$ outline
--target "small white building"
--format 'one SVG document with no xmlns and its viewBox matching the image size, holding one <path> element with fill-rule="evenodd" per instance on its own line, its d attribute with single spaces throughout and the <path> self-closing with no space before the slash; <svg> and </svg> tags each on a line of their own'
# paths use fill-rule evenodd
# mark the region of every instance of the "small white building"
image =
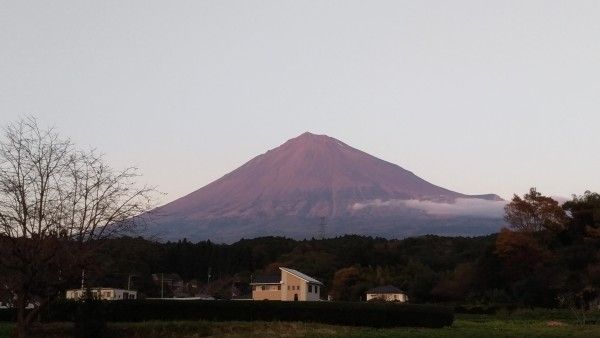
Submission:
<svg viewBox="0 0 600 338">
<path fill-rule="evenodd" d="M 0 309 L 9 309 L 14 308 L 15 305 L 14 302 L 12 302 L 0 301 Z M 27 304 L 26 309 L 32 309 L 39 305 L 39 303 L 35 303 L 35 304 L 30 302 L 30 303 Z"/>
<path fill-rule="evenodd" d="M 112 288 L 100 288 L 90 288 L 89 290 L 91 293 L 93 299 L 113 301 L 116 300 L 133 300 L 137 299 L 137 291 L 128 290 Z M 66 291 L 66 299 L 78 300 L 84 297 L 85 293 L 88 290 L 82 289 L 73 289 Z"/>
<path fill-rule="evenodd" d="M 12 305 L 14 298 L 12 294 L 6 290 L 2 288 L 0 288 L 0 309 L 6 309 L 12 307 Z"/>
<path fill-rule="evenodd" d="M 408 301 L 408 297 L 404 292 L 397 288 L 391 285 L 385 285 L 387 286 L 382 286 L 371 289 L 366 292 L 366 300 L 369 301 L 373 300 L 388 301 L 394 301 L 403 303 Z"/>
<path fill-rule="evenodd" d="M 14 308 L 16 302 L 16 298 L 13 293 L 9 292 L 7 289 L 1 288 L 0 289 L 0 309 L 7 309 Z M 37 306 L 39 306 L 39 303 L 35 302 L 29 302 L 26 307 L 28 309 L 32 309 Z"/>
</svg>

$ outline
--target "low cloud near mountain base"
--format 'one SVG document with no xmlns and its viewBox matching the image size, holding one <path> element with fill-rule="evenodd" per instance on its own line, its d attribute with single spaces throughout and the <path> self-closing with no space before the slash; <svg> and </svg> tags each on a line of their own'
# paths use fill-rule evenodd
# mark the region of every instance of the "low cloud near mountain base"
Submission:
<svg viewBox="0 0 600 338">
<path fill-rule="evenodd" d="M 409 208 L 421 210 L 432 216 L 470 216 L 496 218 L 502 218 L 504 214 L 504 207 L 507 201 L 496 201 L 472 198 L 456 198 L 454 203 L 427 201 L 413 199 L 405 200 L 394 199 L 385 201 L 378 199 L 361 203 L 355 203 L 352 207 L 353 210 L 361 210 L 367 208 L 378 208 L 382 207 L 389 208 Z"/>
</svg>

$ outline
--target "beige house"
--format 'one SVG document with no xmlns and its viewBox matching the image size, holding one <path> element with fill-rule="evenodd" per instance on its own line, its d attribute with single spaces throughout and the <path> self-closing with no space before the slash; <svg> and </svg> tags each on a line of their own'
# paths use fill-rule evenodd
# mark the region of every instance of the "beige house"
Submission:
<svg viewBox="0 0 600 338">
<path fill-rule="evenodd" d="M 280 267 L 280 275 L 266 276 L 260 276 L 253 280 L 250 284 L 252 288 L 252 300 L 270 300 L 293 301 L 316 301 L 320 300 L 320 293 L 323 283 L 311 277 L 296 270 L 283 267 Z"/>
<path fill-rule="evenodd" d="M 375 300 L 386 301 L 407 302 L 408 298 L 406 294 L 399 289 L 391 285 L 386 285 L 388 286 L 383 286 L 377 287 L 367 291 L 366 296 L 366 300 L 369 301 Z"/>
<path fill-rule="evenodd" d="M 90 290 L 93 299 L 106 300 L 133 300 L 137 299 L 137 291 L 128 290 L 111 288 L 91 288 Z M 66 299 L 70 299 L 77 300 L 81 299 L 87 290 L 81 289 L 66 290 Z"/>
</svg>

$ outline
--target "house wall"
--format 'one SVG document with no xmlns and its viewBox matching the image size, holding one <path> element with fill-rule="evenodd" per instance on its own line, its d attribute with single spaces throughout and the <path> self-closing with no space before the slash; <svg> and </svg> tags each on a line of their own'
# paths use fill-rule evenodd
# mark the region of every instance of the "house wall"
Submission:
<svg viewBox="0 0 600 338">
<path fill-rule="evenodd" d="M 286 301 L 295 301 L 295 295 L 297 295 L 297 301 L 303 301 L 307 300 L 306 291 L 307 293 L 307 282 L 285 271 L 281 270 L 282 276 L 282 295 L 281 300 Z"/>
<path fill-rule="evenodd" d="M 312 292 L 308 291 L 307 292 L 307 301 L 319 301 L 320 299 L 320 295 L 321 287 L 320 285 L 312 284 L 312 288 Z M 311 285 L 311 284 L 307 284 L 310 285 Z"/>
<path fill-rule="evenodd" d="M 282 291 L 278 289 L 278 285 L 282 290 L 283 286 L 279 285 L 269 284 L 259 285 L 252 285 L 252 300 L 282 300 Z"/>
<path fill-rule="evenodd" d="M 366 300 L 368 301 L 374 299 L 379 299 L 387 301 L 392 301 L 405 302 L 407 301 L 407 297 L 406 295 L 401 293 L 396 293 L 398 294 L 367 294 Z"/>
<path fill-rule="evenodd" d="M 66 290 L 66 299 L 74 299 L 78 298 L 77 295 L 76 291 L 72 290 L 68 290 L 67 292 Z"/>
<path fill-rule="evenodd" d="M 137 299 L 137 291 L 132 291 L 116 289 L 100 289 L 98 288 L 89 290 L 92 292 L 92 296 L 96 299 L 107 300 L 116 300 L 133 299 Z M 76 289 L 78 290 L 68 290 L 66 293 L 66 299 L 74 299 L 76 300 L 82 298 L 85 290 Z"/>
<path fill-rule="evenodd" d="M 281 300 L 288 301 L 295 301 L 295 295 L 298 295 L 298 301 L 316 301 L 320 300 L 320 296 L 321 286 L 314 284 L 308 282 L 292 274 L 282 270 L 282 291 Z M 313 291 L 309 292 L 309 284 L 312 290 Z"/>
<path fill-rule="evenodd" d="M 320 300 L 321 285 L 310 284 L 305 280 L 285 271 L 281 270 L 281 284 L 256 284 L 252 285 L 252 300 L 271 300 L 294 301 L 297 295 L 297 301 L 316 301 Z M 311 287 L 311 292 L 309 292 L 309 284 Z M 280 289 L 277 288 L 279 285 Z"/>
</svg>

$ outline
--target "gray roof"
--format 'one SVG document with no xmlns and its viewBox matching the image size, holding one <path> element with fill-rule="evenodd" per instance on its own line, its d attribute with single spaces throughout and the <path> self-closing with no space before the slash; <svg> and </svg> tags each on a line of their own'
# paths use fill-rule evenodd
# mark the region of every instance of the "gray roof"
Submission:
<svg viewBox="0 0 600 338">
<path fill-rule="evenodd" d="M 280 267 L 281 270 L 289 273 L 293 275 L 310 283 L 318 284 L 319 285 L 323 285 L 323 283 L 305 274 L 293 269 L 282 267 Z"/>
<path fill-rule="evenodd" d="M 280 275 L 264 275 L 260 276 L 255 276 L 250 284 L 278 284 L 282 281 Z"/>
<path fill-rule="evenodd" d="M 403 291 L 391 285 L 385 285 L 387 286 L 382 286 L 376 287 L 367 291 L 366 293 L 369 294 L 393 294 L 404 293 Z"/>
</svg>

